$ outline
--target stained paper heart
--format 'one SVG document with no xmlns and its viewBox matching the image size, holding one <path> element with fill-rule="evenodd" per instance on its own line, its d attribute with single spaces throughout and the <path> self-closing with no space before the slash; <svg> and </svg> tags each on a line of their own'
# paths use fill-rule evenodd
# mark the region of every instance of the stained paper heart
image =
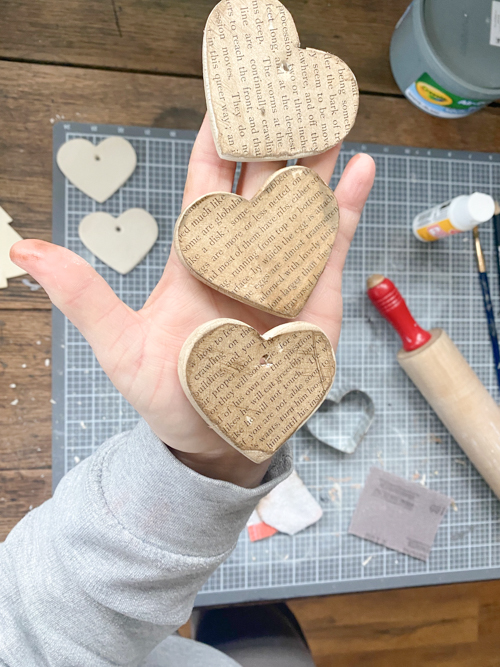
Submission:
<svg viewBox="0 0 500 667">
<path fill-rule="evenodd" d="M 158 226 L 155 219 L 144 209 L 133 208 L 126 211 L 116 218 L 105 212 L 95 212 L 83 218 L 79 226 L 79 235 L 82 242 L 96 257 L 119 273 L 127 274 L 145 257 L 156 241 L 158 234 Z"/>
<path fill-rule="evenodd" d="M 335 357 L 329 339 L 319 327 L 303 322 L 285 323 L 260 336 L 256 330 L 238 320 L 218 319 L 207 323 L 194 331 L 184 344 L 179 357 L 179 377 L 187 397 L 204 420 L 223 438 L 251 460 L 261 462 L 272 456 L 317 409 L 331 388 L 335 373 Z"/>
<path fill-rule="evenodd" d="M 338 205 L 332 191 L 315 172 L 304 167 L 294 166 L 277 171 L 251 201 L 230 193 L 213 193 L 199 198 L 183 212 L 177 222 L 174 234 L 174 246 L 179 257 L 187 269 L 201 281 L 233 298 L 265 311 L 287 318 L 295 317 L 302 309 L 315 286 L 327 262 L 338 228 Z"/>
<path fill-rule="evenodd" d="M 102 203 L 114 194 L 127 180 L 135 169 L 137 160 L 134 148 L 125 138 L 112 135 L 96 146 L 86 139 L 78 138 L 65 142 L 60 148 L 57 154 L 57 163 L 62 172 L 70 182 L 87 195 L 97 201 Z"/>
<path fill-rule="evenodd" d="M 375 407 L 372 399 L 367 393 L 355 388 L 344 387 L 340 386 L 331 390 L 321 408 L 308 420 L 306 427 L 314 437 L 331 447 L 348 454 L 353 453 L 368 431 L 373 421 L 375 413 Z"/>
<path fill-rule="evenodd" d="M 301 49 L 298 35 L 291 13 L 277 0 L 222 0 L 212 11 L 205 26 L 203 46 L 203 69 L 206 100 L 214 139 L 219 155 L 227 159 L 244 161 L 270 159 L 285 159 L 321 153 L 337 144 L 347 135 L 355 120 L 359 99 L 358 87 L 353 73 L 343 61 L 334 55 L 314 49 Z"/>
</svg>

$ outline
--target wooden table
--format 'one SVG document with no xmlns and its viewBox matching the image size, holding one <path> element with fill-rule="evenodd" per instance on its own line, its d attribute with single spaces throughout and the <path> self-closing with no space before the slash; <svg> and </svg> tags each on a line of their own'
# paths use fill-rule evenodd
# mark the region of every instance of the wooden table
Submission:
<svg viewBox="0 0 500 667">
<path fill-rule="evenodd" d="M 0 203 L 14 219 L 14 226 L 25 237 L 51 238 L 52 123 L 62 120 L 191 129 L 199 128 L 205 109 L 201 70 L 201 43 L 204 21 L 215 3 L 206 0 L 40 0 L 0 0 Z M 477 667 L 500 665 L 500 584 L 492 582 L 296 600 L 290 604 L 303 624 L 319 666 L 383 665 Z M 494 105 L 469 118 L 451 121 L 432 118 L 414 108 L 403 98 L 392 77 L 388 59 L 389 43 L 394 26 L 409 0 L 290 0 L 287 4 L 295 18 L 303 44 L 335 53 L 349 64 L 357 76 L 362 96 L 358 118 L 349 140 L 481 151 L 500 151 L 500 105 Z M 16 278 L 0 294 L 0 540 L 28 511 L 51 496 L 51 437 L 50 372 L 50 303 L 42 290 L 33 291 Z"/>
</svg>

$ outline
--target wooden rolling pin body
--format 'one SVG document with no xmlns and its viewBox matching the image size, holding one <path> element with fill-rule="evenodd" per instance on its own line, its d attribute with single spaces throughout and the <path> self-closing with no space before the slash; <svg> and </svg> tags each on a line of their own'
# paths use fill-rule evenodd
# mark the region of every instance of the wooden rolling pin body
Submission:
<svg viewBox="0 0 500 667">
<path fill-rule="evenodd" d="M 453 342 L 442 329 L 432 329 L 431 339 L 421 347 L 412 351 L 400 350 L 397 355 L 398 362 L 420 391 L 493 491 L 500 499 L 500 409 Z"/>
<path fill-rule="evenodd" d="M 428 333 L 417 324 L 409 311 L 403 298 L 393 283 L 382 275 L 375 274 L 368 279 L 367 284 L 370 299 L 382 315 L 390 322 L 400 335 L 403 345 L 397 356 L 400 365 L 420 391 L 493 491 L 500 499 L 500 409 L 453 342 L 442 329 L 434 329 Z"/>
</svg>

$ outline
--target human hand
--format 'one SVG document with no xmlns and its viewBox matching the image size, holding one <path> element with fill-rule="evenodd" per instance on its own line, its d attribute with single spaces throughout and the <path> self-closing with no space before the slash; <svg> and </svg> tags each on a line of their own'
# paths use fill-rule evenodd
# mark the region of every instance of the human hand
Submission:
<svg viewBox="0 0 500 667">
<path fill-rule="evenodd" d="M 193 277 L 182 265 L 175 252 L 171 252 L 162 277 L 142 309 L 136 312 L 123 303 L 99 274 L 83 259 L 67 249 L 39 240 L 23 240 L 14 245 L 11 251 L 12 260 L 32 275 L 46 290 L 53 304 L 59 308 L 80 331 L 92 347 L 100 364 L 115 386 L 145 420 L 157 436 L 173 450 L 178 458 L 203 474 L 247 486 L 259 484 L 270 462 L 257 465 L 244 457 L 215 433 L 194 409 L 182 390 L 178 377 L 177 366 L 180 349 L 187 338 L 198 326 L 216 318 L 230 318 L 243 321 L 262 333 L 286 321 L 273 315 L 260 311 L 213 290 Z M 373 182 L 375 167 L 371 157 L 360 154 L 350 160 L 335 191 L 340 211 L 339 229 L 332 252 L 322 276 L 298 319 L 320 326 L 336 348 L 340 332 L 342 312 L 341 283 L 344 262 L 362 210 Z M 192 151 L 182 205 L 183 209 L 200 196 L 217 191 L 231 191 L 236 164 L 218 158 L 207 117 L 205 118 Z M 254 162 L 243 164 L 237 192 L 249 200 L 273 172 L 287 165 L 283 162 Z M 328 184 L 340 149 L 339 145 L 322 155 L 300 159 L 299 164 L 313 168 Z"/>
</svg>

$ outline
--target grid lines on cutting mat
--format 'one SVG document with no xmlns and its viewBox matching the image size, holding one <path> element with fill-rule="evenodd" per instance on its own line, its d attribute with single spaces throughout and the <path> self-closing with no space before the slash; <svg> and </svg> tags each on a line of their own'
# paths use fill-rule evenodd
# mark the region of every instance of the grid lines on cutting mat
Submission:
<svg viewBox="0 0 500 667">
<path fill-rule="evenodd" d="M 343 286 L 344 318 L 338 353 L 337 383 L 369 392 L 375 403 L 376 413 L 372 427 L 354 455 L 345 455 L 316 441 L 303 427 L 292 440 L 297 471 L 325 512 L 319 523 L 294 537 L 280 535 L 252 544 L 243 531 L 233 555 L 208 580 L 197 600 L 202 604 L 433 583 L 500 576 L 500 505 L 428 405 L 397 364 L 398 338 L 365 297 L 365 279 L 372 273 L 382 273 L 394 280 L 422 327 L 444 327 L 494 396 L 498 400 L 493 364 L 470 235 L 464 234 L 428 245 L 417 241 L 410 231 L 412 218 L 421 210 L 452 197 L 477 190 L 500 197 L 500 156 L 345 143 L 332 180 L 333 187 L 354 151 L 366 150 L 377 162 L 377 177 L 346 263 Z M 118 133 L 132 142 L 138 157 L 137 169 L 127 183 L 104 204 L 97 204 L 77 190 L 54 168 L 62 199 L 54 210 L 54 239 L 86 258 L 130 307 L 139 309 L 161 276 L 171 244 L 173 226 L 180 211 L 183 190 L 194 133 L 166 130 L 67 123 L 56 127 L 54 147 L 77 136 L 96 142 Z M 54 448 L 54 463 L 61 473 L 68 471 L 111 435 L 134 426 L 139 417 L 108 381 L 85 340 L 70 323 L 55 313 L 54 376 L 59 446 Z M 454 504 L 442 522 L 429 560 L 425 563 L 346 534 L 368 469 L 374 465 L 453 497 Z M 159 239 L 145 260 L 127 276 L 120 276 L 86 251 L 78 237 L 78 224 L 83 216 L 98 209 L 117 215 L 135 205 L 147 209 L 159 222 Z M 324 434 L 339 439 L 356 428 L 360 406 L 351 400 L 322 413 Z M 495 309 L 500 305 L 491 226 L 487 223 L 480 228 Z"/>
</svg>

